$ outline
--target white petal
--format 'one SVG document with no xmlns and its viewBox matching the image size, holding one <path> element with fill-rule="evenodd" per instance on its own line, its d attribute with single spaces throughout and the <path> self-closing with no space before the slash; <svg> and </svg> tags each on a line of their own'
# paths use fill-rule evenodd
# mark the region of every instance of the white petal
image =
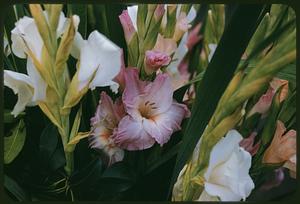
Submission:
<svg viewBox="0 0 300 204">
<path fill-rule="evenodd" d="M 240 201 L 241 199 L 241 197 L 233 192 L 229 189 L 223 186 L 213 184 L 206 182 L 205 185 L 205 190 L 208 194 L 212 196 L 216 196 L 220 197 L 221 201 Z"/>
<path fill-rule="evenodd" d="M 204 176 L 206 180 L 209 180 L 210 174 L 211 174 L 213 169 L 219 164 L 224 162 L 228 160 L 231 155 L 236 147 L 239 147 L 238 144 L 241 139 L 242 141 L 242 136 L 235 130 L 230 130 L 224 138 L 220 139 L 220 140 L 213 148 L 210 154 L 209 166 Z"/>
<path fill-rule="evenodd" d="M 95 31 L 90 34 L 87 42 L 83 47 L 81 51 L 79 77 L 80 85 L 79 89 L 83 88 L 86 84 L 95 71 L 97 69 L 95 76 L 93 80 L 90 84 L 90 88 L 92 89 L 96 87 L 116 85 L 112 80 L 120 71 L 122 63 L 121 59 L 122 55 L 122 52 L 120 48 L 103 35 L 96 31 Z"/>
<path fill-rule="evenodd" d="M 32 102 L 33 90 L 32 85 L 30 79 L 27 75 L 7 70 L 4 70 L 4 85 L 12 89 L 15 94 L 18 94 L 18 100 L 12 112 L 12 113 L 15 117 L 25 109 L 25 106 L 30 105 L 34 105 Z"/>
<path fill-rule="evenodd" d="M 127 7 L 129 17 L 130 17 L 134 27 L 137 32 L 137 18 L 138 6 L 136 5 L 133 6 L 131 6 Z"/>
<path fill-rule="evenodd" d="M 80 51 L 84 44 L 84 41 L 80 33 L 78 32 L 76 32 L 73 43 L 71 50 L 71 54 L 74 58 L 79 59 L 80 57 Z"/>
<path fill-rule="evenodd" d="M 47 85 L 43 78 L 41 76 L 30 58 L 28 58 L 27 61 L 27 73 L 30 78 L 32 85 L 34 88 L 34 94 L 32 100 L 33 101 L 44 101 L 46 98 L 46 89 Z"/>
<path fill-rule="evenodd" d="M 212 196 L 209 194 L 204 190 L 203 190 L 200 196 L 197 201 L 219 201 L 219 200 L 216 196 Z"/>
<path fill-rule="evenodd" d="M 59 38 L 64 32 L 67 27 L 68 23 L 68 19 L 65 16 L 63 12 L 61 12 L 60 15 L 58 24 L 57 29 L 57 38 Z M 77 17 L 79 18 L 78 15 Z"/>
<path fill-rule="evenodd" d="M 25 45 L 25 42 L 39 60 L 41 57 L 43 42 L 33 18 L 28 18 L 30 17 L 25 16 L 15 23 L 16 27 L 11 31 L 12 46 L 12 50 L 15 55 L 21 58 L 26 58 L 26 54 L 25 54 L 27 49 Z"/>
</svg>

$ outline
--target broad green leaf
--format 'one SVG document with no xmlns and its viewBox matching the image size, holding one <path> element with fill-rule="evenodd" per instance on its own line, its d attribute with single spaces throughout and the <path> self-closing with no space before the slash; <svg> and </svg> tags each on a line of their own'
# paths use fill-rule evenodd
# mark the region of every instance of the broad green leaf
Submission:
<svg viewBox="0 0 300 204">
<path fill-rule="evenodd" d="M 26 137 L 26 130 L 25 125 L 23 120 L 20 120 L 16 127 L 13 129 L 11 135 L 7 136 L 9 137 L 4 137 L 4 163 L 7 164 L 11 163 L 18 155 L 21 151 L 24 145 Z"/>
<path fill-rule="evenodd" d="M 259 23 L 259 19 L 263 6 L 261 5 L 240 5 L 234 13 L 229 24 L 225 30 L 213 57 L 207 68 L 206 72 L 196 92 L 196 99 L 192 109 L 192 114 L 188 124 L 183 138 L 182 145 L 179 151 L 170 187 L 170 192 L 177 177 L 180 171 L 191 155 L 196 145 L 216 107 L 218 102 L 232 77 L 240 60 L 240 59 Z"/>
<path fill-rule="evenodd" d="M 46 169 L 54 171 L 59 168 L 64 166 L 65 164 L 65 160 L 64 149 L 57 129 L 53 124 L 49 124 L 43 131 L 40 137 L 39 150 L 40 148 L 39 156 L 40 154 L 40 161 L 41 163 Z"/>
</svg>

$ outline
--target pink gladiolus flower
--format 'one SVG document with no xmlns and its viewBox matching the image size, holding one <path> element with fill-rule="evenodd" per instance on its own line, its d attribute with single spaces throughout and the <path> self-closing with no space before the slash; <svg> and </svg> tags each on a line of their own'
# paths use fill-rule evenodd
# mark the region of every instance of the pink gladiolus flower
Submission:
<svg viewBox="0 0 300 204">
<path fill-rule="evenodd" d="M 167 74 L 158 74 L 156 78 L 153 82 L 148 82 L 139 80 L 138 75 L 138 69 L 129 69 L 125 77 L 126 86 L 122 97 L 125 109 L 129 115 L 125 116 L 119 123 L 118 130 L 113 139 L 114 139 L 115 144 L 124 149 L 131 150 L 141 150 L 149 148 L 155 143 L 155 141 L 162 145 L 168 141 L 173 132 L 181 129 L 180 125 L 183 119 L 189 116 L 190 113 L 186 106 L 178 103 L 173 100 L 173 92 L 171 82 Z"/>
<path fill-rule="evenodd" d="M 257 134 L 257 132 L 252 132 L 248 138 L 245 138 L 238 144 L 251 154 L 251 156 L 254 156 L 257 152 L 260 146 L 260 142 L 259 142 L 254 145 L 254 141 Z"/>
<path fill-rule="evenodd" d="M 145 63 L 144 61 L 145 66 L 145 70 L 147 74 L 151 74 L 155 72 L 160 68 L 169 64 L 171 60 L 171 57 L 164 53 L 156 51 L 146 51 L 145 56 Z"/>
<path fill-rule="evenodd" d="M 277 91 L 280 87 L 282 87 L 279 98 L 280 98 L 279 101 L 282 102 L 287 97 L 288 89 L 288 82 L 287 80 L 283 80 L 276 78 L 272 78 L 274 79 L 270 82 L 270 86 L 265 94 L 262 95 L 257 103 L 254 105 L 249 114 L 249 116 L 253 115 L 255 113 L 259 113 L 265 116 L 270 107 L 274 96 Z"/>
<path fill-rule="evenodd" d="M 90 146 L 93 148 L 102 150 L 109 158 L 109 165 L 122 160 L 124 156 L 124 151 L 115 145 L 112 139 L 113 134 L 115 133 L 120 120 L 125 114 L 124 108 L 121 100 L 117 100 L 114 104 L 110 97 L 104 92 L 102 92 L 98 107 L 94 117 L 91 120 L 92 132 L 90 138 Z"/>
<path fill-rule="evenodd" d="M 126 42 L 128 43 L 126 44 L 129 44 L 133 36 L 136 32 L 135 28 L 134 27 L 133 23 L 129 15 L 127 10 L 123 10 L 122 14 L 120 15 L 119 16 L 120 21 L 123 28 L 124 33 Z"/>
<path fill-rule="evenodd" d="M 289 160 L 292 156 L 296 154 L 296 131 L 294 130 L 290 130 L 286 133 L 285 134 L 286 129 L 284 125 L 281 121 L 277 121 L 277 125 L 276 129 L 275 134 L 271 143 L 264 154 L 263 159 L 263 163 L 271 163 L 269 164 L 276 163 L 281 163 Z"/>
</svg>

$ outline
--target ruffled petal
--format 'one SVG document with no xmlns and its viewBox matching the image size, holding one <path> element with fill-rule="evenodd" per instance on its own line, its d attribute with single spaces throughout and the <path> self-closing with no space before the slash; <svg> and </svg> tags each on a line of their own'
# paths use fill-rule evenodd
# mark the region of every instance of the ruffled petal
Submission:
<svg viewBox="0 0 300 204">
<path fill-rule="evenodd" d="M 25 106 L 36 105 L 32 102 L 33 92 L 33 87 L 29 77 L 27 75 L 7 70 L 4 70 L 4 85 L 12 89 L 15 94 L 18 94 L 18 100 L 12 112 L 15 118 L 19 113 L 20 113 L 25 110 Z"/>
<path fill-rule="evenodd" d="M 143 126 L 148 134 L 156 140 L 161 146 L 167 142 L 168 142 L 173 132 L 175 132 L 181 129 L 181 124 L 182 120 L 186 117 L 189 112 L 186 106 L 185 105 L 173 102 L 173 103 L 169 109 L 169 110 L 164 113 L 158 115 L 153 117 L 152 119 L 144 119 L 143 122 Z"/>
<path fill-rule="evenodd" d="M 142 121 L 138 121 L 133 118 L 132 117 L 127 115 L 120 121 L 117 132 L 114 136 L 113 139 L 115 144 L 120 147 L 127 150 L 141 150 L 149 148 L 155 143 L 155 141 L 144 129 L 142 123 Z"/>
</svg>

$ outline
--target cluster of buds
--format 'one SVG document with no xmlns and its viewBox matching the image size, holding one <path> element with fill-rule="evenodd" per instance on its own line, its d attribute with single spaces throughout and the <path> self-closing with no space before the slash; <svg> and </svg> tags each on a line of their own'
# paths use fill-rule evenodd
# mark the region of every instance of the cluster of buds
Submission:
<svg viewBox="0 0 300 204">
<path fill-rule="evenodd" d="M 141 5 L 128 7 L 128 9 L 123 11 L 119 17 L 122 25 L 128 49 L 128 66 L 133 67 L 138 67 L 141 71 L 141 78 L 147 78 L 157 72 L 158 70 L 166 68 L 170 65 L 173 59 L 179 63 L 184 56 L 186 52 L 185 50 L 178 59 L 176 52 L 175 52 L 184 35 L 186 34 L 191 25 L 190 24 L 195 17 L 195 10 L 191 5 L 187 6 L 178 5 L 151 4 L 147 5 Z M 186 38 L 183 43 L 186 48 Z"/>
</svg>

